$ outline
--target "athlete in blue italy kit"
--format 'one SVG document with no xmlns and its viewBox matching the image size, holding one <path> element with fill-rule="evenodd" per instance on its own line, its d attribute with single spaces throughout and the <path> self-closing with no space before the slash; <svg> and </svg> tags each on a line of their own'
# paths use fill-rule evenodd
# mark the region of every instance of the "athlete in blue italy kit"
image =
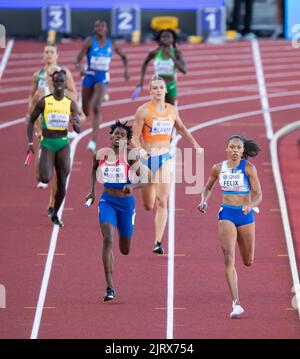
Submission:
<svg viewBox="0 0 300 359">
<path fill-rule="evenodd" d="M 218 180 L 222 191 L 223 202 L 219 212 L 219 218 L 218 231 L 220 244 L 224 255 L 225 263 L 225 276 L 233 300 L 230 318 L 235 318 L 240 316 L 244 311 L 240 304 L 238 292 L 237 277 L 237 273 L 235 267 L 235 247 L 237 242 L 238 244 L 243 261 L 246 266 L 251 266 L 254 260 L 255 238 L 255 231 L 254 212 L 262 199 L 262 192 L 256 169 L 253 164 L 247 161 L 248 156 L 253 157 L 257 155 L 259 151 L 258 145 L 253 141 L 248 139 L 244 136 L 235 135 L 228 138 L 226 151 L 228 157 L 226 161 L 214 165 L 209 178 L 202 193 L 201 201 L 198 206 L 199 211 L 205 214 L 207 207 L 207 201 L 211 194 L 215 184 Z"/>
<path fill-rule="evenodd" d="M 113 257 L 112 245 L 115 227 L 117 227 L 119 235 L 119 247 L 122 254 L 127 255 L 130 249 L 131 240 L 133 236 L 133 232 L 135 216 L 135 204 L 132 192 L 134 188 L 138 188 L 143 184 L 139 183 L 132 184 L 129 179 L 130 175 L 139 174 L 139 161 L 135 160 L 127 160 L 128 156 L 127 143 L 132 137 L 132 128 L 118 121 L 111 127 L 111 148 L 106 148 L 99 151 L 94 155 L 94 159 L 91 180 L 91 191 L 86 199 L 91 199 L 94 203 L 96 179 L 104 184 L 104 189 L 99 202 L 99 216 L 100 226 L 103 237 L 103 245 L 102 256 L 107 286 L 104 301 L 108 301 L 114 298 L 116 294 L 114 289 L 112 277 L 114 260 Z"/>
<path fill-rule="evenodd" d="M 125 68 L 124 77 L 127 81 L 129 79 L 128 70 L 128 64 L 127 57 L 117 45 L 111 41 L 107 34 L 108 30 L 106 21 L 100 20 L 96 20 L 94 24 L 94 35 L 86 39 L 81 50 L 76 59 L 75 66 L 79 69 L 82 76 L 84 76 L 82 83 L 82 104 L 85 115 L 88 116 L 91 110 L 93 114 L 92 136 L 90 142 L 89 140 L 88 149 L 92 152 L 96 150 L 96 139 L 101 116 L 101 109 L 105 94 L 107 93 L 107 87 L 109 83 L 109 72 L 111 59 L 114 51 L 121 57 Z M 86 67 L 82 66 L 81 62 L 86 55 Z"/>
</svg>

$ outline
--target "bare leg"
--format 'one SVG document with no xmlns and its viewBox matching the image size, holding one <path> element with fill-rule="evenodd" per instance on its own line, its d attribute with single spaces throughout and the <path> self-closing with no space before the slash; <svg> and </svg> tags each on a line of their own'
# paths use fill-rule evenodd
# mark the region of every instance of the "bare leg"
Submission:
<svg viewBox="0 0 300 359">
<path fill-rule="evenodd" d="M 233 301 L 237 304 L 239 304 L 238 287 L 238 278 L 237 273 L 235 267 L 235 247 L 237 239 L 237 231 L 235 226 L 232 222 L 225 220 L 221 220 L 223 221 L 219 221 L 218 227 L 219 239 L 222 250 L 224 255 L 225 265 L 225 276 L 230 292 Z"/>
<path fill-rule="evenodd" d="M 106 85 L 100 84 L 96 84 L 94 88 L 94 92 L 92 97 L 90 103 L 92 109 L 93 115 L 92 136 L 92 140 L 96 142 L 96 139 L 100 122 L 101 118 L 101 111 L 103 100 L 106 90 Z"/>
<path fill-rule="evenodd" d="M 49 149 L 45 147 L 41 146 L 41 152 L 39 164 L 39 173 L 40 177 L 39 180 L 44 183 L 49 183 L 52 177 L 53 173 L 53 169 L 55 158 L 55 153 Z"/>
<path fill-rule="evenodd" d="M 119 240 L 119 246 L 120 252 L 124 255 L 128 255 L 130 251 L 131 239 L 131 237 L 120 237 Z"/>
<path fill-rule="evenodd" d="M 70 145 L 66 145 L 68 146 L 63 147 L 60 151 L 56 152 L 55 161 L 55 166 L 57 178 L 57 188 L 55 196 L 54 211 L 54 215 L 57 215 L 57 213 L 64 199 L 66 192 L 66 183 L 70 170 Z"/>
<path fill-rule="evenodd" d="M 50 195 L 49 199 L 48 208 L 54 208 L 55 198 L 56 193 L 57 189 L 57 179 L 56 172 L 55 170 L 53 176 L 52 180 L 52 184 L 50 190 Z"/>
<path fill-rule="evenodd" d="M 166 225 L 168 217 L 168 199 L 170 191 L 170 184 L 168 183 L 159 183 L 155 185 L 157 186 L 156 193 L 156 203 L 155 226 L 155 242 L 161 242 L 162 240 Z"/>
<path fill-rule="evenodd" d="M 243 260 L 243 262 L 246 266 L 250 266 L 252 265 L 254 260 L 255 242 L 255 223 L 250 224 L 239 227 L 238 228 L 238 243 L 241 256 Z"/>
<path fill-rule="evenodd" d="M 93 95 L 93 87 L 90 88 L 82 87 L 82 109 L 86 117 L 89 115 L 90 109 L 90 101 Z"/>
<path fill-rule="evenodd" d="M 104 223 L 100 223 L 100 226 L 103 237 L 102 259 L 103 263 L 105 276 L 107 285 L 107 287 L 113 288 L 113 278 L 112 278 L 114 266 L 114 258 L 113 253 L 112 246 L 114 235 L 114 227 L 111 223 L 107 222 L 102 222 Z"/>
</svg>

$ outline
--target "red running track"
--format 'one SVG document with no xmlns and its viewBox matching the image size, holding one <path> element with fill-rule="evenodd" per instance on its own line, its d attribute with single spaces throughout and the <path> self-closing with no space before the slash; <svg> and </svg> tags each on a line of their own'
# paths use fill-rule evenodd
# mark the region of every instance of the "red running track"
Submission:
<svg viewBox="0 0 300 359">
<path fill-rule="evenodd" d="M 223 273 L 223 258 L 217 239 L 216 217 L 221 197 L 216 188 L 207 214 L 203 217 L 196 211 L 199 195 L 185 195 L 185 184 L 176 184 L 174 291 L 174 323 L 172 338 L 300 338 L 300 326 L 297 311 L 291 307 L 292 284 L 280 213 L 271 166 L 269 147 L 262 115 L 257 113 L 195 131 L 194 136 L 205 148 L 205 179 L 209 172 L 211 165 L 224 159 L 226 139 L 233 133 L 243 133 L 258 141 L 262 149 L 261 154 L 253 160 L 261 180 L 264 197 L 257 220 L 256 258 L 253 267 L 244 268 L 237 254 L 237 262 L 241 300 L 246 309 L 244 317 L 239 320 L 229 320 L 230 299 Z M 37 338 L 167 338 L 167 295 L 168 255 L 154 256 L 151 251 L 153 240 L 153 213 L 144 212 L 139 193 L 136 194 L 137 210 L 135 235 L 130 256 L 121 256 L 115 243 L 116 263 L 114 277 L 117 294 L 115 302 L 103 304 L 101 300 L 105 287 L 101 258 L 101 241 L 96 206 L 84 210 L 82 201 L 89 190 L 90 155 L 86 150 L 88 135 L 78 143 L 63 215 L 65 226 L 59 234 Z M 31 168 L 24 168 L 26 140 L 25 125 L 21 124 L 0 129 L 1 143 L 1 163 L 5 164 L 1 179 L 1 208 L 0 281 L 7 289 L 7 308 L 0 310 L 0 338 L 30 338 L 53 227 L 46 215 L 48 192 L 36 190 Z M 232 115 L 261 110 L 251 46 L 248 42 L 219 45 L 182 45 L 189 68 L 188 76 L 179 76 L 179 102 L 181 116 L 187 127 Z M 261 41 L 260 45 L 270 107 L 289 106 L 284 110 L 271 112 L 274 131 L 291 122 L 298 120 L 297 93 L 300 83 L 300 76 L 294 65 L 297 54 L 286 41 Z M 42 43 L 20 42 L 15 43 L 0 85 L 1 103 L 0 124 L 22 117 L 26 111 L 26 104 L 32 72 L 40 66 Z M 129 56 L 131 79 L 128 84 L 122 80 L 121 62 L 115 58 L 112 64 L 112 80 L 110 88 L 110 100 L 103 109 L 104 122 L 127 116 L 132 118 L 138 106 L 148 98 L 146 89 L 133 104 L 129 98 L 139 77 L 140 64 L 150 47 L 123 45 Z M 289 157 L 296 149 L 294 136 L 289 136 L 284 140 L 289 145 L 280 147 L 283 177 L 287 187 L 287 197 L 299 261 L 299 224 L 295 199 L 300 193 L 294 178 L 290 178 L 291 169 L 297 161 L 297 156 Z M 80 41 L 60 45 L 60 62 L 71 68 L 74 58 L 81 45 Z M 108 145 L 108 129 L 103 128 L 100 133 L 98 146 Z M 91 126 L 89 120 L 81 126 L 83 131 Z M 184 148 L 187 144 L 180 140 L 179 147 Z M 75 73 L 75 78 L 79 87 L 79 77 Z M 167 248 L 167 233 L 163 241 Z"/>
</svg>

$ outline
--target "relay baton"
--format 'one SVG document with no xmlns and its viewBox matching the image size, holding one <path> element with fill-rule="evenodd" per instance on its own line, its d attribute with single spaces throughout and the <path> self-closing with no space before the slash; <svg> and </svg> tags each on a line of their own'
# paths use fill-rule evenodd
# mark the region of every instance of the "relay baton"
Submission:
<svg viewBox="0 0 300 359">
<path fill-rule="evenodd" d="M 94 199 L 90 198 L 85 202 L 84 207 L 87 208 L 92 204 L 93 200 Z"/>
<path fill-rule="evenodd" d="M 140 87 L 142 86 L 137 86 L 135 90 L 133 92 L 131 96 L 131 100 L 134 101 L 140 93 L 142 88 Z"/>
<path fill-rule="evenodd" d="M 30 164 L 33 154 L 31 151 L 27 154 L 24 165 L 27 166 Z"/>
</svg>

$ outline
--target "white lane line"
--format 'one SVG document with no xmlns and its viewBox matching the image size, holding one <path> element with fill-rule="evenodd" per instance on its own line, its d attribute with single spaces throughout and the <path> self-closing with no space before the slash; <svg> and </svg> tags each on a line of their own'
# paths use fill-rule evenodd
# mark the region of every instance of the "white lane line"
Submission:
<svg viewBox="0 0 300 359">
<path fill-rule="evenodd" d="M 258 41 L 256 39 L 252 41 L 251 40 L 252 46 L 253 56 L 255 65 L 257 81 L 258 82 L 261 104 L 263 111 L 264 122 L 265 124 L 267 137 L 269 140 L 272 139 L 273 135 L 274 135 L 272 125 L 272 121 L 269 109 L 269 104 L 267 91 L 265 82 L 265 78 L 263 68 Z"/>
<path fill-rule="evenodd" d="M 28 103 L 28 98 L 26 99 L 14 100 L 2 102 L 0 104 L 0 108 L 4 107 L 8 107 L 22 104 Z"/>
<path fill-rule="evenodd" d="M 25 117 L 21 118 L 11 121 L 6 122 L 2 124 L 0 124 L 0 130 L 4 129 L 5 128 L 19 124 L 25 122 Z"/>
<path fill-rule="evenodd" d="M 10 55 L 14 44 L 14 40 L 12 39 L 8 41 L 7 46 L 6 48 L 0 64 L 0 81 L 2 77 L 8 61 Z"/>
<path fill-rule="evenodd" d="M 297 304 L 298 314 L 300 319 L 300 286 L 298 270 L 293 237 L 288 214 L 287 204 L 285 196 L 285 192 L 282 179 L 281 174 L 278 156 L 278 142 L 282 137 L 286 136 L 291 132 L 300 129 L 300 120 L 289 124 L 283 127 L 275 133 L 270 143 L 270 147 L 273 173 L 280 207 L 280 211 L 282 219 L 285 236 L 286 243 L 289 259 L 290 267 L 295 293 L 295 299 Z"/>
<path fill-rule="evenodd" d="M 202 94 L 223 92 L 236 91 L 252 91 L 257 89 L 257 83 L 253 83 L 252 85 L 217 87 L 207 87 L 203 89 L 198 90 L 190 89 L 185 90 L 185 86 L 191 84 L 181 80 L 179 89 L 180 93 L 180 96 L 184 96 L 192 94 Z M 266 87 L 270 88 L 284 86 L 299 86 L 300 82 L 299 80 L 289 81 L 269 82 Z M 27 97 L 26 99 L 14 100 L 0 103 L 0 107 L 13 106 L 19 104 L 23 104 L 28 102 Z M 124 99 L 122 100 L 113 100 L 103 104 L 104 108 L 105 107 L 118 104 L 128 103 L 128 99 Z M 143 96 L 137 98 L 136 102 L 143 101 L 149 98 L 148 96 Z M 127 91 L 132 90 L 132 87 L 123 87 L 121 91 Z M 193 85 L 197 85 L 197 81 L 193 81 Z M 109 91 L 114 92 L 114 88 Z M 120 87 L 118 90 L 120 91 Z"/>
<path fill-rule="evenodd" d="M 186 110 L 204 107 L 214 106 L 219 105 L 223 105 L 229 103 L 236 103 L 258 99 L 260 98 L 257 94 L 252 96 L 244 96 L 240 97 L 209 101 L 201 102 L 194 104 L 185 105 L 179 106 L 179 110 Z M 204 90 L 194 91 L 193 92 L 189 91 L 180 95 L 182 96 L 187 96 L 196 94 L 207 93 L 212 93 L 216 92 L 223 91 L 241 90 L 246 88 L 242 86 L 236 86 L 229 89 L 227 88 L 213 88 Z M 287 92 L 272 93 L 268 96 L 271 98 L 295 96 L 300 94 L 300 91 L 285 91 Z M 4 128 L 19 124 L 25 121 L 25 117 L 17 120 L 5 122 L 0 125 L 0 130 Z M 297 109 L 300 105 L 296 104 L 290 104 L 274 107 L 279 110 L 284 110 Z M 117 100 L 102 104 L 105 107 L 127 103 L 128 103 L 128 100 Z M 145 101 L 145 100 L 149 99 L 149 96 L 145 96 L 139 98 L 136 103 Z M 133 119 L 133 116 L 129 119 Z M 273 110 L 269 111 L 272 112 Z M 0 105 L 1 108 L 1 102 Z"/>
</svg>

